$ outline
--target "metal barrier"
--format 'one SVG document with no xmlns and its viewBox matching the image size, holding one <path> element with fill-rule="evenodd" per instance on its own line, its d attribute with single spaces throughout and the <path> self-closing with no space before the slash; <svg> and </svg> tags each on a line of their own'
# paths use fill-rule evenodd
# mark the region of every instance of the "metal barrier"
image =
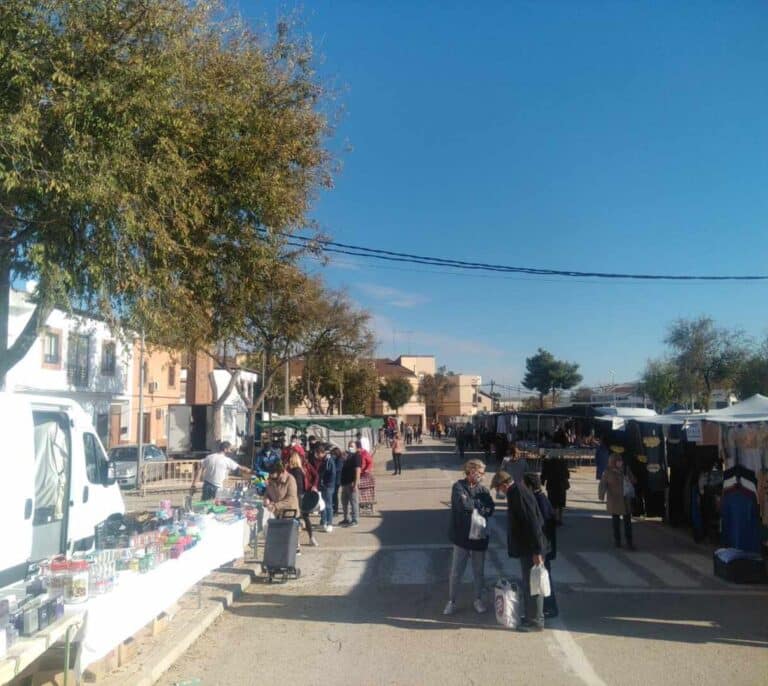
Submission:
<svg viewBox="0 0 768 686">
<path fill-rule="evenodd" d="M 142 465 L 139 495 L 143 496 L 158 493 L 169 493 L 179 491 L 188 491 L 191 487 L 195 472 L 200 462 L 199 460 L 170 460 L 165 462 L 146 462 Z M 249 480 L 234 476 L 230 476 L 225 481 L 224 486 L 231 488 L 241 485 L 247 485 Z M 202 482 L 197 482 L 198 489 L 202 488 Z"/>
<path fill-rule="evenodd" d="M 170 460 L 163 462 L 145 462 L 142 466 L 140 477 L 140 492 L 142 496 L 147 494 L 188 490 L 191 486 L 199 461 L 195 460 Z"/>
</svg>

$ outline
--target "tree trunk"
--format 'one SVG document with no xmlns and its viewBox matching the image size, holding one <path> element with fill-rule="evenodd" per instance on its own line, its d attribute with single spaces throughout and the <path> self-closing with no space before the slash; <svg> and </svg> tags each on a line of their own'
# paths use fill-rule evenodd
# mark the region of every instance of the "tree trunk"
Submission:
<svg viewBox="0 0 768 686">
<path fill-rule="evenodd" d="M 222 441 L 222 427 L 221 410 L 232 392 L 236 388 L 240 378 L 241 370 L 236 368 L 235 370 L 228 370 L 230 374 L 230 379 L 225 389 L 213 403 L 213 436 L 216 441 Z"/>
<path fill-rule="evenodd" d="M 7 258 L 0 261 L 0 389 L 5 389 L 7 372 L 25 357 L 35 342 L 53 308 L 39 303 L 35 307 L 30 318 L 22 331 L 11 346 L 9 346 L 9 329 L 11 282 L 10 262 Z"/>
</svg>

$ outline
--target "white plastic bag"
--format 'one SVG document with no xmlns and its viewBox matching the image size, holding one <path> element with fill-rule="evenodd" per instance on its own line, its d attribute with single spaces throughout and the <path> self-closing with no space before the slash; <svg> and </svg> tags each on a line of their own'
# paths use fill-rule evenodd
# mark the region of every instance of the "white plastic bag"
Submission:
<svg viewBox="0 0 768 686">
<path fill-rule="evenodd" d="M 551 587 L 549 575 L 547 570 L 543 564 L 533 565 L 531 569 L 530 578 L 530 590 L 531 596 L 541 595 L 547 597 L 551 595 Z"/>
<path fill-rule="evenodd" d="M 507 628 L 516 629 L 519 623 L 520 609 L 517 588 L 518 587 L 507 579 L 499 579 L 494 588 L 494 604 L 496 620 L 498 624 Z"/>
<path fill-rule="evenodd" d="M 260 526 L 261 530 L 266 529 L 267 525 L 270 520 L 274 518 L 274 514 L 268 508 L 264 507 L 261 512 L 261 517 Z"/>
<path fill-rule="evenodd" d="M 487 530 L 487 523 L 485 518 L 475 509 L 473 509 L 470 528 L 469 537 L 470 540 L 481 540 L 488 537 Z"/>
<path fill-rule="evenodd" d="M 324 499 L 321 494 L 321 496 L 318 501 L 318 504 L 314 511 L 314 513 L 321 513 L 325 510 L 326 506 Z"/>
</svg>

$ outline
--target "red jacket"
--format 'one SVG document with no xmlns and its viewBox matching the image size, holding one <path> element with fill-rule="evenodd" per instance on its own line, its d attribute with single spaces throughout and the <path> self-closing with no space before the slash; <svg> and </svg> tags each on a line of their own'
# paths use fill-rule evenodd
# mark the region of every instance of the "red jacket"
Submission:
<svg viewBox="0 0 768 686">
<path fill-rule="evenodd" d="M 317 490 L 319 485 L 319 478 L 317 470 L 308 460 L 302 460 L 305 476 L 305 491 L 313 490 Z"/>
<path fill-rule="evenodd" d="M 371 454 L 367 451 L 363 449 L 358 449 L 361 457 L 361 475 L 372 471 L 373 467 L 373 459 Z"/>
</svg>

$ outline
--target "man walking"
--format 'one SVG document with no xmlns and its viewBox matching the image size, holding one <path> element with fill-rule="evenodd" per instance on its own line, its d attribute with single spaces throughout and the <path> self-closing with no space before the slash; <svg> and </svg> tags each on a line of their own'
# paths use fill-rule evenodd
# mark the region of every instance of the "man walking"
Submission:
<svg viewBox="0 0 768 686">
<path fill-rule="evenodd" d="M 508 509 L 508 556 L 519 558 L 522 577 L 522 587 L 526 617 L 517 630 L 525 632 L 542 631 L 544 627 L 543 602 L 543 595 L 530 596 L 530 576 L 532 567 L 543 563 L 548 547 L 543 528 L 544 522 L 534 495 L 525 485 L 524 480 L 514 481 L 509 473 L 501 471 L 494 476 L 491 487 L 499 493 L 506 493 Z"/>
<path fill-rule="evenodd" d="M 232 446 L 229 441 L 222 441 L 219 445 L 219 451 L 208 455 L 200 462 L 194 475 L 190 491 L 191 493 L 195 492 L 198 479 L 202 473 L 203 486 L 202 495 L 203 500 L 215 499 L 217 491 L 223 486 L 224 481 L 230 472 L 238 471 L 245 476 L 250 476 L 251 470 L 240 465 L 231 458 Z"/>
<path fill-rule="evenodd" d="M 362 460 L 355 442 L 351 441 L 348 446 L 348 455 L 343 465 L 341 475 L 342 501 L 343 519 L 340 524 L 342 526 L 358 526 L 359 508 L 359 485 L 362 469 Z M 348 518 L 351 509 L 351 519 Z"/>
</svg>

